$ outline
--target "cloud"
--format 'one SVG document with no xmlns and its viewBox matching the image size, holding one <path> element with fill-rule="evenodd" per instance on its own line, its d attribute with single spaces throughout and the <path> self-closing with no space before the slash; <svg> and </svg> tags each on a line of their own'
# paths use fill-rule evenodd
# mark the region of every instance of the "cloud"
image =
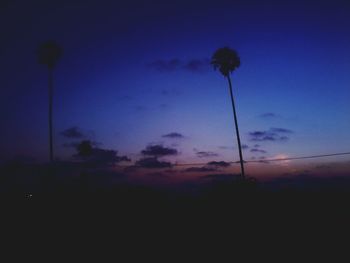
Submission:
<svg viewBox="0 0 350 263">
<path fill-rule="evenodd" d="M 233 163 L 240 164 L 240 161 L 236 161 Z M 247 161 L 243 160 L 243 163 L 247 163 Z"/>
<path fill-rule="evenodd" d="M 232 146 L 218 146 L 217 148 L 221 150 L 233 150 L 236 148 Z M 241 144 L 241 148 L 244 150 L 248 149 L 250 147 L 246 144 Z"/>
<path fill-rule="evenodd" d="M 92 153 L 93 161 L 95 162 L 111 164 L 118 163 L 124 161 L 130 162 L 131 160 L 126 156 L 119 156 L 117 155 L 117 151 L 112 150 L 108 150 L 104 149 L 94 148 Z"/>
<path fill-rule="evenodd" d="M 69 128 L 65 130 L 60 133 L 61 135 L 67 138 L 74 139 L 80 139 L 85 137 L 85 136 L 78 127 L 74 126 L 74 127 Z"/>
<path fill-rule="evenodd" d="M 183 68 L 191 72 L 202 72 L 208 69 L 210 65 L 210 61 L 207 59 L 191 59 L 183 65 Z"/>
<path fill-rule="evenodd" d="M 241 147 L 243 150 L 248 149 L 250 147 L 248 145 L 244 144 L 242 144 Z"/>
<path fill-rule="evenodd" d="M 258 162 L 260 163 L 269 164 L 270 162 L 266 160 L 262 159 L 261 158 Z"/>
<path fill-rule="evenodd" d="M 222 161 L 211 161 L 213 162 L 208 162 L 205 166 L 199 167 L 191 167 L 183 171 L 186 172 L 210 172 L 217 171 L 221 168 L 224 168 L 230 166 L 230 163 Z"/>
<path fill-rule="evenodd" d="M 199 151 L 195 148 L 193 148 L 193 151 L 195 151 L 197 156 L 198 157 L 200 158 L 215 157 L 219 156 L 219 154 L 209 151 Z"/>
<path fill-rule="evenodd" d="M 286 133 L 290 134 L 294 132 L 288 129 L 282 128 L 271 128 L 270 131 L 277 133 Z"/>
<path fill-rule="evenodd" d="M 256 153 L 268 153 L 264 150 L 255 148 L 253 148 L 249 151 L 251 152 Z"/>
<path fill-rule="evenodd" d="M 186 169 L 185 172 L 209 172 L 216 171 L 217 169 L 212 167 L 208 167 L 204 166 L 205 167 L 191 167 Z"/>
<path fill-rule="evenodd" d="M 264 113 L 260 115 L 259 116 L 259 117 L 265 119 L 269 119 L 278 117 L 275 113 L 269 112 L 265 113 Z"/>
<path fill-rule="evenodd" d="M 171 72 L 180 69 L 182 65 L 182 62 L 178 59 L 164 60 L 160 59 L 148 64 L 149 67 L 159 71 L 162 72 Z"/>
<path fill-rule="evenodd" d="M 178 153 L 177 149 L 165 147 L 161 145 L 150 145 L 146 147 L 146 149 L 141 151 L 141 154 L 151 156 L 160 157 L 162 156 L 177 155 Z"/>
<path fill-rule="evenodd" d="M 269 130 L 265 131 L 257 131 L 249 132 L 250 140 L 253 141 L 257 142 L 268 141 L 280 142 L 289 140 L 289 136 L 288 138 L 285 134 L 290 134 L 294 133 L 293 131 L 288 129 L 282 128 L 270 128 Z"/>
<path fill-rule="evenodd" d="M 196 152 L 197 157 L 202 158 L 215 157 L 219 156 L 218 154 L 213 152 L 207 151 L 198 151 L 200 152 Z"/>
<path fill-rule="evenodd" d="M 163 135 L 161 136 L 164 138 L 178 139 L 182 139 L 186 137 L 185 136 L 179 133 L 175 132 L 171 132 L 171 133 Z"/>
<path fill-rule="evenodd" d="M 82 142 L 72 142 L 68 143 L 63 143 L 62 146 L 68 148 L 75 148 L 76 150 L 77 146 Z M 103 143 L 101 143 L 94 141 L 89 140 L 89 142 L 92 146 L 97 147 L 102 144 Z"/>
<path fill-rule="evenodd" d="M 234 148 L 235 147 L 223 146 L 218 146 L 219 149 L 226 150 L 233 150 Z"/>
<path fill-rule="evenodd" d="M 126 156 L 118 156 L 118 152 L 113 150 L 104 149 L 98 148 L 94 148 L 91 142 L 87 140 L 83 140 L 85 141 L 82 141 L 76 145 L 77 154 L 73 156 L 79 158 L 86 162 L 97 165 L 104 165 L 108 166 L 110 165 L 114 165 L 117 163 L 125 161 L 130 162 L 131 160 Z"/>
<path fill-rule="evenodd" d="M 63 143 L 62 146 L 68 148 L 75 148 L 80 144 L 77 142 L 72 142 L 70 143 Z"/>
<path fill-rule="evenodd" d="M 207 165 L 217 167 L 217 168 L 220 167 L 226 167 L 230 166 L 230 163 L 229 162 L 221 161 L 211 161 L 213 162 L 208 162 Z"/>
<path fill-rule="evenodd" d="M 172 166 L 172 164 L 170 162 L 160 161 L 155 157 L 145 157 L 147 158 L 143 158 L 137 161 L 135 164 L 137 166 L 145 168 L 171 168 Z"/>
<path fill-rule="evenodd" d="M 208 59 L 198 59 L 196 58 L 185 61 L 175 58 L 173 59 L 167 60 L 161 59 L 154 61 L 147 65 L 148 67 L 156 70 L 160 72 L 172 72 L 180 70 L 183 70 L 195 73 L 202 72 L 203 72 L 210 68 L 210 64 Z"/>
</svg>

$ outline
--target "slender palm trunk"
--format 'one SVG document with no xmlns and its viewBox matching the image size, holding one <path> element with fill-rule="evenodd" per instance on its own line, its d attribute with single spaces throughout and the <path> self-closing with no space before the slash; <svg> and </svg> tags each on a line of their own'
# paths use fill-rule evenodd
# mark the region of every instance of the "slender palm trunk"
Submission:
<svg viewBox="0 0 350 263">
<path fill-rule="evenodd" d="M 230 75 L 227 76 L 227 77 L 229 85 L 231 99 L 233 112 L 234 116 L 235 126 L 237 138 L 238 145 L 239 151 L 240 160 L 241 172 L 243 179 L 245 176 L 244 167 L 242 151 L 240 137 L 239 133 L 238 124 L 236 113 L 235 105 L 234 100 Z"/>
<path fill-rule="evenodd" d="M 52 129 L 53 131 L 52 118 L 53 99 L 53 69 L 49 69 L 49 80 L 48 84 L 49 88 L 49 113 L 48 117 L 49 125 L 49 152 L 50 162 L 53 162 L 53 134 Z"/>
</svg>

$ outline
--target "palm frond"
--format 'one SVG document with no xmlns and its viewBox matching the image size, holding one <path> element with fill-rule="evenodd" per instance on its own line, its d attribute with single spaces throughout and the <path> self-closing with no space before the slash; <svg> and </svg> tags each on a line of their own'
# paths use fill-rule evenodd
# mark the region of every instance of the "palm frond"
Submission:
<svg viewBox="0 0 350 263">
<path fill-rule="evenodd" d="M 49 41 L 42 43 L 37 51 L 38 63 L 41 64 L 47 65 L 50 69 L 54 68 L 58 60 L 62 55 L 63 51 L 62 49 L 56 42 L 52 41 Z"/>
</svg>

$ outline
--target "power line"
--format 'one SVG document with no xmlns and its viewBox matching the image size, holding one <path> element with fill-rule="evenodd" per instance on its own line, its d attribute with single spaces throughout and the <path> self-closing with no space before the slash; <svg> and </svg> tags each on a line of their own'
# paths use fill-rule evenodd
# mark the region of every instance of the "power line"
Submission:
<svg viewBox="0 0 350 263">
<path fill-rule="evenodd" d="M 341 153 L 337 153 L 318 155 L 305 156 L 295 157 L 282 158 L 270 159 L 253 160 L 247 161 L 243 161 L 246 163 L 260 163 L 264 162 L 281 161 L 295 160 L 304 159 L 318 158 L 325 157 L 335 156 L 346 155 L 350 155 L 350 152 L 345 152 Z M 208 163 L 184 163 L 180 164 L 174 164 L 174 166 L 192 166 L 205 165 Z M 239 161 L 234 161 L 236 162 L 229 162 L 227 163 L 234 164 L 239 164 Z"/>
<path fill-rule="evenodd" d="M 341 153 L 336 153 L 317 155 L 305 156 L 295 157 L 281 158 L 269 159 L 265 159 L 255 160 L 243 161 L 246 163 L 265 163 L 277 161 L 299 160 L 302 159 L 320 158 L 325 157 L 337 156 L 346 155 L 350 155 L 350 152 L 343 152 Z M 176 163 L 171 166 L 195 166 L 206 165 L 209 163 Z M 236 162 L 228 162 L 226 163 L 235 164 L 239 164 L 239 161 L 234 161 Z M 117 165 L 120 167 L 130 167 L 130 165 Z"/>
<path fill-rule="evenodd" d="M 268 159 L 262 159 L 258 161 L 259 160 L 246 161 L 249 162 L 259 162 L 264 161 L 262 162 L 278 161 L 282 161 L 295 160 L 304 159 L 317 158 L 333 156 L 348 155 L 350 155 L 350 152 L 345 152 L 343 153 L 334 153 L 330 154 L 316 155 L 309 156 L 293 157 L 286 158 Z"/>
</svg>

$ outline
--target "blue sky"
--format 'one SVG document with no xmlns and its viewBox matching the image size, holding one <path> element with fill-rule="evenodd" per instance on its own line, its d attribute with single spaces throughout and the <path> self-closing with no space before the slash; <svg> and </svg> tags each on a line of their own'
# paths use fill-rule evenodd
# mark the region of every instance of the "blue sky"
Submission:
<svg viewBox="0 0 350 263">
<path fill-rule="evenodd" d="M 123 2 L 107 1 L 60 1 L 55 4 L 42 1 L 10 1 L 1 11 L 1 28 L 5 39 L 1 44 L 1 118 L 3 134 L 1 138 L 1 158 L 5 159 L 18 154 L 29 155 L 44 161 L 47 155 L 47 70 L 36 63 L 35 51 L 39 43 L 48 39 L 54 39 L 64 47 L 64 54 L 55 71 L 54 121 L 56 156 L 62 159 L 68 159 L 74 151 L 62 145 L 71 141 L 60 133 L 75 126 L 90 139 L 99 142 L 102 148 L 115 149 L 137 161 L 143 148 L 152 143 L 176 148 L 182 153 L 169 159 L 173 161 L 184 162 L 210 161 L 197 156 L 196 151 L 216 152 L 215 160 L 237 161 L 238 155 L 227 81 L 207 64 L 215 49 L 227 45 L 237 50 L 241 58 L 241 66 L 232 76 L 242 142 L 250 147 L 244 151 L 245 159 L 265 157 L 309 155 L 350 151 L 349 120 L 350 76 L 348 72 L 350 66 L 349 3 L 338 1 L 262 1 L 215 1 L 216 4 L 191 1 L 176 1 L 172 3 L 140 1 Z M 268 132 L 274 128 L 288 129 L 287 140 L 263 141 L 255 142 L 249 134 L 257 131 Z M 173 132 L 181 133 L 185 138 L 172 140 L 161 136 Z M 259 148 L 267 153 L 250 152 L 254 148 Z M 189 67 L 195 61 L 197 66 Z"/>
</svg>

